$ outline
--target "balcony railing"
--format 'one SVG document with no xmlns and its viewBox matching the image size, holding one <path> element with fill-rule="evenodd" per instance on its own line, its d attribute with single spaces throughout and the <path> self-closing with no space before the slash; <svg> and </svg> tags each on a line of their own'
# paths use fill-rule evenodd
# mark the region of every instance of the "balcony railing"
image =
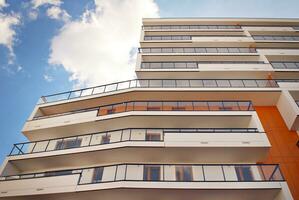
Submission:
<svg viewBox="0 0 299 200">
<path fill-rule="evenodd" d="M 82 97 L 87 96 L 100 94 L 117 91 L 133 88 L 214 88 L 212 87 L 219 88 L 275 88 L 279 87 L 278 82 L 287 81 L 294 82 L 298 82 L 299 80 L 278 80 L 256 79 L 194 79 L 134 79 L 132 80 L 124 81 L 120 82 L 81 89 L 51 95 L 43 96 L 39 99 L 39 104 L 73 99 Z"/>
<path fill-rule="evenodd" d="M 100 116 L 118 113 L 132 111 L 253 111 L 254 109 L 251 101 L 135 101 L 133 102 L 127 102 L 110 105 L 104 106 L 100 106 L 98 114 Z"/>
<path fill-rule="evenodd" d="M 192 40 L 193 37 L 248 37 L 245 35 L 152 35 L 148 36 L 148 35 L 143 37 L 145 41 L 156 40 Z"/>
<path fill-rule="evenodd" d="M 198 29 L 241 29 L 241 26 L 231 25 L 154 25 L 150 26 L 143 26 L 142 28 L 145 30 L 162 30 L 173 29 L 189 29 L 193 30 Z"/>
<path fill-rule="evenodd" d="M 244 48 L 226 47 L 228 48 L 221 47 L 217 48 L 207 47 L 159 47 L 150 47 L 146 48 L 138 48 L 140 54 L 141 53 L 255 53 L 257 52 L 255 48 Z"/>
<path fill-rule="evenodd" d="M 188 35 L 166 35 L 164 36 L 144 36 L 144 40 L 146 41 L 151 40 L 191 40 L 192 38 L 192 36 Z"/>
<path fill-rule="evenodd" d="M 57 171 L 51 171 L 42 173 L 24 174 L 0 177 L 0 181 L 6 181 L 47 177 L 72 175 L 79 174 L 78 185 L 94 184 L 123 181 L 158 182 L 277 182 L 285 181 L 285 180 L 280 170 L 279 165 L 275 164 L 191 164 L 143 164 L 120 164 L 118 165 L 113 165 L 71 170 Z"/>
<path fill-rule="evenodd" d="M 181 62 L 177 61 L 179 62 L 142 62 L 141 65 L 141 69 L 198 69 L 198 65 L 201 64 L 264 64 L 264 62 L 262 61 L 221 61 L 223 62 L 211 61 L 193 62 Z"/>
<path fill-rule="evenodd" d="M 72 114 L 81 113 L 92 111 L 96 111 L 98 116 L 100 116 L 124 112 L 135 111 L 250 111 L 254 110 L 251 101 L 131 101 L 129 102 L 124 102 L 115 104 L 111 104 L 103 106 L 84 109 L 75 110 L 67 112 L 57 114 L 43 115 L 38 115 L 34 116 L 33 120 L 43 119 L 53 117 L 63 116 Z"/>
<path fill-rule="evenodd" d="M 164 137 L 165 133 L 199 133 L 197 134 L 204 133 L 258 133 L 258 129 L 254 128 L 132 128 L 130 129 L 124 129 L 93 133 L 91 134 L 87 134 L 70 137 L 56 138 L 55 139 L 43 140 L 32 142 L 27 142 L 14 144 L 9 156 L 18 155 L 46 152 L 77 148 L 87 147 L 101 145 L 117 143 L 131 141 L 137 142 L 141 141 L 156 142 L 160 142 L 164 141 Z"/>
<path fill-rule="evenodd" d="M 275 40 L 290 41 L 299 41 L 299 36 L 279 36 L 271 35 L 273 36 L 260 35 L 256 35 L 258 36 L 253 36 L 252 35 L 253 39 L 258 40 Z"/>
</svg>

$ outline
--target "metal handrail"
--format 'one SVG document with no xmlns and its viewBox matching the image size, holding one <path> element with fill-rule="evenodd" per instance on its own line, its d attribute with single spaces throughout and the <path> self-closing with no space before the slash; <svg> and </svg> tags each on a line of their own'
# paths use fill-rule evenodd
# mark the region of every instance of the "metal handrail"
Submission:
<svg viewBox="0 0 299 200">
<path fill-rule="evenodd" d="M 133 163 L 135 164 L 127 163 L 123 164 L 109 165 L 103 166 L 74 169 L 55 171 L 50 171 L 35 173 L 13 175 L 0 177 L 0 181 L 12 181 L 26 179 L 43 178 L 48 177 L 61 176 L 74 175 L 79 174 L 77 185 L 82 185 L 100 183 L 124 181 L 139 181 L 152 182 L 277 182 L 286 181 L 280 169 L 278 164 L 155 164 Z M 171 173 L 174 173 L 168 170 L 170 167 L 174 167 L 179 168 L 183 167 L 198 171 L 204 177 L 195 177 L 192 175 L 186 179 L 182 180 L 175 178 L 176 179 L 166 178 L 163 174 L 167 171 Z M 110 173 L 111 179 L 102 180 L 102 177 L 90 176 L 94 178 L 86 179 L 84 172 L 94 173 L 94 170 L 101 169 L 104 173 L 106 168 L 110 168 L 109 173 Z M 143 167 L 142 174 L 137 177 L 132 178 L 128 169 L 136 166 Z M 158 175 L 154 179 L 144 175 L 148 175 L 144 169 L 154 167 L 160 171 Z M 209 171 L 209 167 L 218 167 L 219 171 L 212 173 L 219 173 L 220 177 L 215 178 L 207 176 L 205 172 Z M 242 169 L 249 170 L 251 177 L 246 177 L 242 176 Z M 232 171 L 226 172 L 227 169 L 233 169 L 235 174 L 234 178 L 228 177 L 231 176 Z M 120 177 L 116 177 L 117 173 Z M 259 178 L 254 177 L 259 175 Z"/>
<path fill-rule="evenodd" d="M 256 49 L 255 48 L 237 47 L 140 47 L 142 48 L 138 48 L 138 52 L 141 53 L 257 53 Z"/>
<path fill-rule="evenodd" d="M 141 29 L 146 30 L 166 30 L 171 29 L 189 29 L 194 30 L 199 29 L 241 29 L 241 26 L 237 25 L 146 25 L 141 27 L 143 28 Z"/>
<path fill-rule="evenodd" d="M 140 68 L 143 69 L 197 69 L 199 68 L 198 65 L 203 64 L 265 64 L 265 62 L 261 61 L 224 61 L 220 62 L 214 61 L 200 61 L 202 62 L 194 61 L 174 61 L 176 62 L 170 61 L 167 61 L 163 62 L 141 62 Z M 171 67 L 167 66 L 163 66 L 167 64 L 167 65 L 171 64 L 172 65 Z M 174 65 L 181 64 L 179 67 Z M 155 67 L 154 67 L 151 65 L 155 65 Z M 161 65 L 159 66 L 157 68 L 157 65 Z M 189 63 L 189 67 L 188 65 Z"/>
<path fill-rule="evenodd" d="M 29 142 L 18 143 L 14 144 L 9 156 L 37 153 L 62 150 L 86 147 L 116 143 L 130 141 L 148 141 L 152 142 L 159 141 L 164 141 L 164 137 L 165 133 L 169 134 L 170 133 L 260 133 L 257 128 L 128 128 L 126 129 L 120 129 L 108 131 L 99 132 L 88 134 L 77 135 L 77 136 L 64 137 L 52 139 Z M 132 139 L 132 130 L 134 133 L 134 130 L 144 131 L 145 137 L 150 129 L 151 133 L 154 129 L 155 133 L 161 133 L 160 140 L 148 140 L 144 137 L 144 140 L 136 140 Z M 94 137 L 99 134 L 103 136 L 111 135 L 115 133 L 118 133 L 121 132 L 118 141 L 111 142 L 107 143 L 98 143 L 94 144 L 91 142 Z M 69 140 L 74 140 L 76 145 L 69 147 L 63 147 L 56 149 L 49 149 L 49 145 L 52 141 L 57 143 L 58 142 L 65 143 L 63 142 Z M 87 136 L 88 140 L 87 145 L 80 146 L 82 144 L 78 142 L 79 138 L 83 138 Z M 36 150 L 35 147 L 39 144 L 43 144 L 44 149 L 40 150 Z M 124 132 L 128 131 L 128 139 L 124 139 Z M 24 148 L 32 147 L 30 151 L 29 151 Z"/>
<path fill-rule="evenodd" d="M 255 88 L 259 87 L 272 88 L 278 88 L 278 82 L 299 82 L 299 79 L 274 80 L 264 79 L 133 79 L 130 80 L 113 83 L 80 89 L 59 93 L 43 96 L 40 99 L 38 104 L 41 104 L 53 102 L 67 100 L 93 95 L 100 94 L 128 89 L 133 88 L 163 88 L 166 86 L 162 84 L 160 85 L 155 84 L 151 84 L 151 82 L 161 82 L 172 81 L 175 83 L 170 87 L 168 84 L 167 88 L 203 88 L 207 87 L 224 88 Z M 209 85 L 208 83 L 213 83 L 213 85 Z M 228 84 L 220 84 L 225 82 Z M 250 84 L 247 83 L 250 82 Z"/>
</svg>

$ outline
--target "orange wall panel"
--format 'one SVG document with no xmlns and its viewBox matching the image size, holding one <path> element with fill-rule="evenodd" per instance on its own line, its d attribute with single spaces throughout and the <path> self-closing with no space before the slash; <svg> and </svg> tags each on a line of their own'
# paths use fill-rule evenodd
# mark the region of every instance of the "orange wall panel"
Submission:
<svg viewBox="0 0 299 200">
<path fill-rule="evenodd" d="M 272 146 L 270 149 L 269 154 L 266 160 L 261 161 L 260 163 L 278 163 L 286 180 L 288 184 L 294 199 L 299 200 L 299 147 L 295 146 L 298 140 L 298 134 L 294 131 L 289 131 L 277 108 L 274 106 L 261 107 L 257 106 L 255 108 L 257 112 L 262 124 L 265 131 Z"/>
</svg>

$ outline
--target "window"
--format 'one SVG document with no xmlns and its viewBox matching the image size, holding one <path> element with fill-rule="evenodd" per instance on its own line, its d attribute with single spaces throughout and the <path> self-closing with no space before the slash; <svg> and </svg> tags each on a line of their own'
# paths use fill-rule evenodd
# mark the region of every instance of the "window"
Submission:
<svg viewBox="0 0 299 200">
<path fill-rule="evenodd" d="M 149 111 L 158 111 L 162 110 L 162 102 L 148 102 L 147 109 Z"/>
<path fill-rule="evenodd" d="M 147 132 L 146 135 L 146 141 L 160 141 L 160 133 Z"/>
<path fill-rule="evenodd" d="M 115 113 L 115 109 L 113 108 L 107 110 L 107 114 L 111 114 Z"/>
<path fill-rule="evenodd" d="M 150 63 L 142 63 L 141 66 L 141 68 L 147 69 L 150 68 Z"/>
<path fill-rule="evenodd" d="M 172 51 L 173 53 L 172 48 L 162 48 L 162 52 L 160 53 L 172 53 Z"/>
<path fill-rule="evenodd" d="M 288 62 L 286 63 L 285 64 L 286 68 L 289 69 L 296 69 L 297 67 L 295 63 Z"/>
<path fill-rule="evenodd" d="M 160 166 L 150 165 L 145 165 L 144 168 L 143 180 L 146 181 L 159 181 L 160 179 L 160 174 L 161 174 L 160 170 Z"/>
<path fill-rule="evenodd" d="M 184 48 L 184 52 L 187 53 L 195 53 L 195 48 Z"/>
<path fill-rule="evenodd" d="M 195 63 L 187 63 L 187 68 L 197 68 L 197 64 Z"/>
<path fill-rule="evenodd" d="M 236 166 L 235 168 L 237 176 L 239 181 L 252 181 L 254 180 L 250 166 Z"/>
<path fill-rule="evenodd" d="M 190 166 L 176 166 L 176 180 L 179 181 L 192 181 L 193 179 L 192 171 L 192 167 Z"/>
<path fill-rule="evenodd" d="M 278 63 L 274 62 L 276 63 L 271 63 L 274 69 L 284 69 L 285 67 L 283 63 L 276 62 Z"/>
<path fill-rule="evenodd" d="M 208 54 L 209 53 L 217 53 L 217 48 L 206 48 Z"/>
<path fill-rule="evenodd" d="M 57 171 L 47 172 L 46 171 L 45 176 L 59 176 L 68 175 L 72 174 L 72 170 L 66 170 L 64 171 Z"/>
<path fill-rule="evenodd" d="M 151 63 L 151 67 L 152 69 L 156 69 L 161 68 L 161 63 Z"/>
<path fill-rule="evenodd" d="M 228 49 L 226 48 L 217 48 L 218 53 L 228 53 Z"/>
<path fill-rule="evenodd" d="M 162 84 L 163 82 L 163 87 L 175 87 L 176 85 L 175 84 L 175 80 L 163 80 Z"/>
<path fill-rule="evenodd" d="M 109 144 L 110 142 L 111 135 L 105 134 L 107 135 L 103 135 L 101 140 L 101 144 Z"/>
<path fill-rule="evenodd" d="M 161 63 L 163 67 L 161 68 L 168 68 L 166 69 L 174 68 L 174 63 Z"/>
<path fill-rule="evenodd" d="M 195 48 L 196 53 L 206 53 L 206 49 L 204 48 Z"/>
<path fill-rule="evenodd" d="M 140 49 L 142 53 L 150 53 L 151 51 L 151 49 L 149 48 L 143 48 L 141 49 Z"/>
<path fill-rule="evenodd" d="M 186 63 L 175 63 L 175 68 L 181 68 L 179 69 L 186 68 Z"/>
<path fill-rule="evenodd" d="M 173 48 L 173 53 L 184 53 L 184 49 L 182 48 Z"/>
<path fill-rule="evenodd" d="M 230 83 L 232 87 L 244 87 L 244 84 L 242 80 L 230 80 Z"/>
<path fill-rule="evenodd" d="M 61 140 L 56 143 L 55 150 L 60 150 L 64 149 L 73 148 L 80 147 L 82 140 L 82 139 L 77 138 L 77 139 L 75 138 L 73 139 L 65 139 Z"/>
<path fill-rule="evenodd" d="M 176 107 L 172 107 L 172 111 L 185 111 L 186 109 L 186 107 L 184 106 L 174 106 Z"/>
<path fill-rule="evenodd" d="M 103 174 L 103 169 L 105 168 L 101 167 L 97 167 L 99 168 L 95 168 L 93 174 L 93 178 L 92 179 L 94 183 L 99 182 L 101 182 Z"/>
</svg>

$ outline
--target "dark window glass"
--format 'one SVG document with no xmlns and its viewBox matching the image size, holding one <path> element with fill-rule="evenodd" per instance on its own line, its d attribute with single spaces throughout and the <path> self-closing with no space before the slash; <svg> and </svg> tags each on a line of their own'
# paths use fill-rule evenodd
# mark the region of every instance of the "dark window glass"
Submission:
<svg viewBox="0 0 299 200">
<path fill-rule="evenodd" d="M 179 181 L 192 181 L 193 179 L 192 171 L 192 167 L 190 166 L 177 166 L 176 169 L 176 180 Z"/>
<path fill-rule="evenodd" d="M 110 139 L 111 135 L 103 135 L 101 140 L 101 144 L 106 144 L 110 143 Z"/>
<path fill-rule="evenodd" d="M 144 171 L 143 180 L 148 181 L 159 181 L 160 179 L 160 166 L 149 165 L 145 165 L 144 167 Z"/>
<path fill-rule="evenodd" d="M 96 168 L 94 169 L 93 178 L 93 182 L 101 182 L 103 174 L 103 169 L 105 168 L 101 167 Z"/>
<path fill-rule="evenodd" d="M 237 175 L 239 181 L 252 181 L 254 180 L 250 166 L 236 166 L 235 168 Z"/>
<path fill-rule="evenodd" d="M 72 170 L 64 170 L 66 171 L 61 171 L 47 172 L 46 171 L 45 176 L 57 176 L 68 175 L 72 174 Z"/>
<path fill-rule="evenodd" d="M 55 148 L 55 150 L 60 150 L 64 149 L 73 148 L 80 147 L 82 140 L 83 139 L 79 139 L 80 138 L 76 139 L 65 139 L 57 142 Z"/>
<path fill-rule="evenodd" d="M 160 141 L 160 134 L 158 133 L 153 133 L 147 132 L 146 135 L 146 141 Z"/>
</svg>

